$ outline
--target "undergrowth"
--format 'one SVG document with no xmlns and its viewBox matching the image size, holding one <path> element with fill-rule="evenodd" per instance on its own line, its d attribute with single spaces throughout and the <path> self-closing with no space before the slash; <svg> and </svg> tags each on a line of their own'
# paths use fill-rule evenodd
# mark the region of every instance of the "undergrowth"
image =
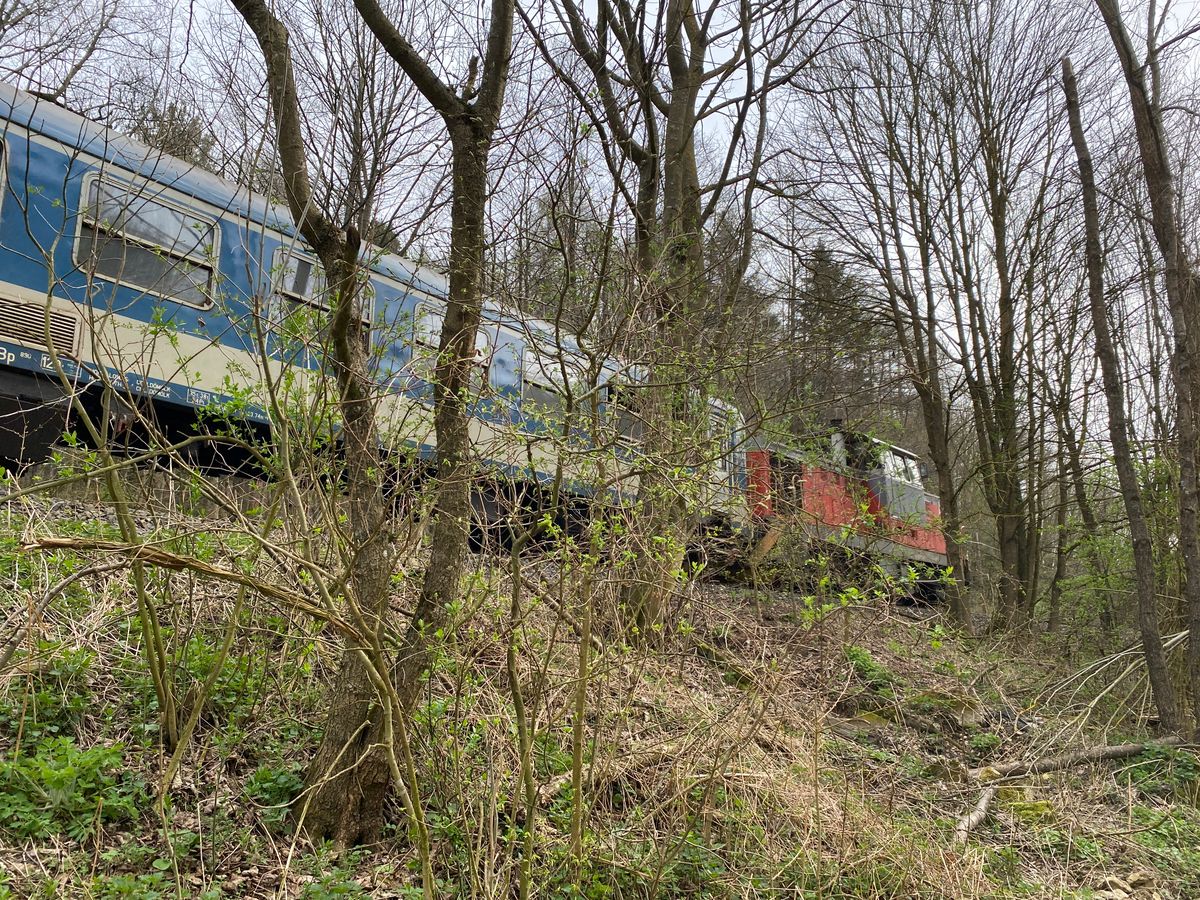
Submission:
<svg viewBox="0 0 1200 900">
<path fill-rule="evenodd" d="M 901 619 L 882 599 L 832 605 L 818 614 L 799 596 L 707 585 L 692 588 L 671 632 L 656 646 L 638 649 L 610 639 L 594 661 L 585 729 L 583 856 L 571 854 L 573 682 L 579 643 L 549 606 L 532 602 L 520 633 L 519 673 L 531 711 L 531 766 L 537 794 L 531 822 L 521 786 L 514 708 L 505 657 L 509 624 L 505 572 L 480 556 L 469 620 L 437 642 L 427 690 L 411 725 L 412 751 L 441 896 L 510 897 L 528 828 L 534 833 L 533 896 L 558 900 L 652 898 L 894 898 L 1087 897 L 1104 887 L 1104 875 L 1142 872 L 1162 898 L 1200 897 L 1200 770 L 1190 750 L 1153 751 L 1118 768 L 1065 773 L 1017 785 L 964 846 L 954 840 L 955 820 L 978 799 L 962 768 L 1055 749 L 1057 717 L 1073 710 L 1037 706 L 1037 731 L 1022 724 L 1037 700 L 1010 698 L 1048 670 L 1042 648 L 1026 655 L 960 639 L 942 625 Z M 57 598 L 33 624 L 7 668 L 0 700 L 0 897 L 420 897 L 417 858 L 401 806 L 392 807 L 381 843 L 347 853 L 308 844 L 295 828 L 306 797 L 304 781 L 340 648 L 335 635 L 255 598 L 238 608 L 235 590 L 173 573 L 154 573 L 177 696 L 198 722 L 177 777 L 166 786 L 155 694 L 143 660 L 129 572 L 115 569 L 86 578 Z M 37 560 L 10 541 L 0 546 L 0 568 L 19 606 L 86 562 L 67 553 Z M 244 551 L 244 544 L 181 534 L 173 545 L 221 565 Z M 395 578 L 395 603 L 410 604 L 416 579 Z M 235 640 L 223 663 L 218 652 L 234 615 Z M 75 532 L 104 532 L 103 524 L 75 523 Z"/>
</svg>

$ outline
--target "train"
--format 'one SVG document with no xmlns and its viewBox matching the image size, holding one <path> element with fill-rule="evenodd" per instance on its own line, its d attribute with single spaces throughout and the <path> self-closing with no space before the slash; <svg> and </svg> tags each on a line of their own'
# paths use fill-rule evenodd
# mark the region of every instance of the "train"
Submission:
<svg viewBox="0 0 1200 900">
<path fill-rule="evenodd" d="M 947 538 L 941 527 L 940 498 L 924 489 L 925 467 L 915 452 L 845 428 L 836 420 L 817 445 L 799 449 L 777 444 L 762 444 L 746 451 L 747 495 L 756 540 L 747 557 L 755 562 L 766 561 L 784 534 L 800 532 L 806 545 L 834 549 L 842 559 L 855 563 L 866 563 L 909 587 L 907 594 L 913 598 L 933 601 L 942 598 L 948 579 L 955 576 L 948 567 Z"/>
<path fill-rule="evenodd" d="M 286 207 L 10 85 L 0 84 L 0 459 L 19 465 L 45 456 L 72 426 L 71 396 L 95 414 L 153 423 L 157 434 L 174 441 L 196 432 L 197 423 L 218 415 L 267 440 L 281 409 L 264 388 L 286 386 L 289 403 L 301 403 L 323 376 L 319 336 L 327 310 L 321 266 L 302 241 Z M 588 354 L 560 328 L 486 301 L 476 344 L 479 390 L 471 405 L 472 439 L 487 486 L 477 491 L 481 517 L 501 517 L 502 500 L 520 495 L 523 503 L 563 472 L 563 455 L 571 455 L 566 490 L 582 497 L 592 490 L 581 468 L 579 448 L 603 444 L 628 478 L 607 477 L 605 488 L 617 503 L 634 502 L 641 423 L 636 399 L 641 370 L 620 360 Z M 835 430 L 824 462 L 801 461 L 791 450 L 759 441 L 732 402 L 707 399 L 710 444 L 702 475 L 702 532 L 720 531 L 761 552 L 788 523 L 811 522 L 816 541 L 842 534 L 897 566 L 945 567 L 945 542 L 937 530 L 937 502 L 922 491 L 914 455 Z M 361 321 L 380 395 L 379 416 L 387 451 L 420 467 L 435 458 L 431 378 L 448 286 L 443 274 L 373 246 L 364 252 Z M 583 440 L 564 440 L 563 412 L 583 398 L 594 414 Z"/>
</svg>

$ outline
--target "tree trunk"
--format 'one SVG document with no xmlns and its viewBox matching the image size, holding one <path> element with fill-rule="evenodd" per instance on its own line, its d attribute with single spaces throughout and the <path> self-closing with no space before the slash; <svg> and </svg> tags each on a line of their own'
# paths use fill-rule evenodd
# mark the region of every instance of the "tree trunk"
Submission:
<svg viewBox="0 0 1200 900">
<path fill-rule="evenodd" d="M 710 454 L 698 451 L 707 441 L 706 377 L 697 354 L 699 337 L 692 333 L 694 314 L 704 306 L 703 247 L 699 181 L 694 148 L 696 105 L 707 44 L 689 26 L 696 13 L 685 0 L 671 0 L 666 9 L 667 60 L 671 83 L 661 154 L 662 208 L 656 253 L 639 253 L 640 276 L 651 292 L 657 332 L 653 353 L 657 360 L 652 372 L 650 425 L 646 447 L 649 465 L 639 484 L 641 547 L 624 598 L 643 640 L 661 625 L 665 606 L 672 593 L 696 524 L 688 509 L 688 496 L 695 486 L 679 484 L 672 473 L 702 467 Z M 646 178 L 646 196 L 658 196 Z"/>
<path fill-rule="evenodd" d="M 973 629 L 972 613 L 965 591 L 965 556 L 960 540 L 962 531 L 956 483 L 953 474 L 948 426 L 949 413 L 941 396 L 940 385 L 929 384 L 930 379 L 941 377 L 936 373 L 930 373 L 924 380 L 929 389 L 918 389 L 938 490 L 943 530 L 946 538 L 948 564 L 952 571 L 953 580 L 947 589 L 947 597 L 953 617 L 969 632 Z"/>
<path fill-rule="evenodd" d="M 447 606 L 458 598 L 468 555 L 472 508 L 470 496 L 473 463 L 467 402 L 474 359 L 475 338 L 481 315 L 484 254 L 487 157 L 490 139 L 465 123 L 451 128 L 452 172 L 451 244 L 455 249 L 451 259 L 449 294 L 434 385 L 435 429 L 437 444 L 437 491 L 430 530 L 431 556 L 413 618 L 406 630 L 395 669 L 395 683 L 403 712 L 407 714 L 415 705 L 429 660 L 428 635 L 445 621 Z"/>
<path fill-rule="evenodd" d="M 1164 261 L 1164 282 L 1176 341 L 1172 355 L 1172 371 L 1175 383 L 1180 475 L 1179 518 L 1180 547 L 1185 566 L 1184 592 L 1187 603 L 1190 633 L 1187 656 L 1193 715 L 1197 728 L 1200 732 L 1200 530 L 1200 484 L 1197 469 L 1198 460 L 1197 399 L 1200 394 L 1200 369 L 1197 365 L 1198 344 L 1197 289 L 1195 276 L 1184 253 L 1178 227 L 1175 187 L 1159 105 L 1147 88 L 1143 66 L 1138 63 L 1115 0 L 1096 0 L 1121 64 L 1128 87 L 1142 165 L 1150 200 L 1153 231 Z M 1156 66 L 1156 50 L 1152 47 L 1148 66 Z"/>
<path fill-rule="evenodd" d="M 1128 420 L 1122 377 L 1113 342 L 1104 295 L 1103 271 L 1104 265 L 1097 196 L 1092 164 L 1083 129 L 1075 79 L 1069 59 L 1064 58 L 1062 63 L 1071 134 L 1077 156 L 1083 195 L 1089 302 L 1109 417 L 1109 430 L 1122 498 L 1129 522 L 1135 571 L 1139 625 L 1151 688 L 1163 727 L 1173 732 L 1179 728 L 1180 718 L 1162 644 L 1157 614 L 1153 549 L 1150 531 L 1143 510 L 1142 497 L 1129 443 L 1130 424 Z"/>
<path fill-rule="evenodd" d="M 1068 551 L 1067 513 L 1068 509 L 1069 489 L 1064 449 L 1060 443 L 1057 455 L 1057 468 L 1059 481 L 1055 523 L 1056 538 L 1055 545 L 1055 564 L 1050 586 L 1048 606 L 1047 631 L 1052 634 L 1058 633 L 1061 626 L 1063 584 L 1067 575 Z"/>
<path fill-rule="evenodd" d="M 377 838 L 394 770 L 394 750 L 385 731 L 384 704 L 394 703 L 386 687 L 395 688 L 396 713 L 406 717 L 415 705 L 429 656 L 429 636 L 444 620 L 447 607 L 457 597 L 468 553 L 471 452 L 467 396 L 481 309 L 487 158 L 506 88 L 514 12 L 512 0 L 494 1 L 477 99 L 472 104 L 443 84 L 372 0 L 356 0 L 356 8 L 377 39 L 445 120 L 453 148 L 452 222 L 449 289 L 434 381 L 434 419 L 439 477 L 431 530 L 432 554 L 414 616 L 406 629 L 394 671 L 389 672 L 382 651 L 392 566 L 386 524 L 373 389 L 359 332 L 356 305 L 360 244 L 353 229 L 343 235 L 312 202 L 296 88 L 289 55 L 287 30 L 261 0 L 232 0 L 258 40 L 264 56 L 287 198 L 296 225 L 323 264 L 334 300 L 330 336 L 338 385 L 347 473 L 347 516 L 353 542 L 347 589 L 349 604 L 369 645 L 347 648 L 332 690 L 325 733 L 306 778 L 311 792 L 305 808 L 309 834 L 345 847 Z M 473 76 L 465 91 L 476 92 Z"/>
<path fill-rule="evenodd" d="M 378 742 L 379 698 L 362 654 L 377 646 L 386 616 L 391 565 L 390 548 L 385 529 L 386 509 L 383 496 L 373 388 L 367 369 L 367 352 L 359 338 L 359 237 L 352 227 L 342 233 L 312 202 L 287 30 L 261 0 L 233 0 L 236 7 L 256 37 L 263 53 L 287 200 L 296 225 L 324 266 L 331 297 L 329 344 L 338 391 L 342 446 L 346 468 L 346 512 L 353 548 L 346 587 L 350 612 L 370 646 L 346 648 L 333 690 L 323 738 L 306 778 L 312 791 L 306 803 L 306 825 L 311 836 L 345 846 L 374 838 L 382 824 L 383 801 L 390 781 L 389 763 Z"/>
</svg>

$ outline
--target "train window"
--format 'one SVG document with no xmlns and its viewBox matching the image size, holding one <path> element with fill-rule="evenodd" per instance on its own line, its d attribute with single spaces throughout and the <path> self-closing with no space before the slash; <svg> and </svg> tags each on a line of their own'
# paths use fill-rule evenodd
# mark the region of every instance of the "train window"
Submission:
<svg viewBox="0 0 1200 900">
<path fill-rule="evenodd" d="M 427 303 L 421 303 L 416 307 L 413 317 L 413 329 L 409 370 L 416 376 L 426 381 L 432 381 L 440 345 L 442 326 L 444 315 L 441 310 Z"/>
<path fill-rule="evenodd" d="M 441 310 L 427 304 L 421 304 L 416 309 L 413 320 L 412 357 L 411 369 L 426 381 L 431 379 L 440 347 L 444 316 Z M 476 366 L 471 377 L 473 389 L 481 389 L 491 361 L 492 353 L 492 338 L 486 326 L 481 325 L 476 332 L 474 359 Z"/>
<path fill-rule="evenodd" d="M 84 188 L 85 196 L 77 245 L 77 262 L 100 277 L 146 290 L 180 302 L 203 307 L 211 306 L 210 290 L 216 253 L 217 229 L 215 220 L 200 217 L 172 205 L 143 196 L 131 187 L 94 177 Z"/>
<path fill-rule="evenodd" d="M 803 468 L 801 463 L 778 454 L 772 454 L 771 467 L 771 491 L 780 511 L 784 514 L 792 514 L 803 510 Z"/>
<path fill-rule="evenodd" d="M 441 335 L 444 316 L 441 311 L 431 306 L 423 304 L 417 307 L 414 317 L 414 344 L 424 348 L 431 349 L 436 352 L 440 345 Z"/>
<path fill-rule="evenodd" d="M 710 411 L 710 438 L 715 441 L 717 456 L 715 462 L 718 472 L 723 475 L 727 475 L 732 470 L 733 436 L 729 413 L 724 409 L 717 408 Z"/>
<path fill-rule="evenodd" d="M 485 326 L 479 325 L 475 335 L 475 342 L 474 363 L 469 378 L 471 392 L 477 396 L 484 392 L 488 384 L 488 372 L 492 357 L 492 343 L 491 338 Z"/>
<path fill-rule="evenodd" d="M 318 261 L 298 253 L 291 248 L 281 247 L 275 251 L 273 271 L 275 282 L 275 310 L 272 316 L 272 326 L 278 335 L 293 348 L 288 357 L 292 362 L 308 364 L 314 360 L 311 349 L 325 347 L 329 339 L 329 310 L 323 269 Z M 361 274 L 364 281 L 355 300 L 360 309 L 361 325 L 361 340 L 365 349 L 370 352 L 370 312 L 373 308 L 374 290 L 372 284 L 364 282 L 369 273 L 364 269 Z"/>
<path fill-rule="evenodd" d="M 476 365 L 486 372 L 491 360 L 491 343 L 489 335 L 483 326 L 480 326 L 476 333 L 475 340 L 475 359 Z"/>
<path fill-rule="evenodd" d="M 325 281 L 323 269 L 318 261 L 302 255 L 289 248 L 279 247 L 275 252 L 273 269 L 276 275 L 277 290 L 284 295 L 298 299 L 319 303 L 324 307 Z"/>
<path fill-rule="evenodd" d="M 616 432 L 617 438 L 621 443 L 638 444 L 644 439 L 644 423 L 638 409 L 637 397 L 630 385 L 618 385 L 610 383 L 606 391 L 606 403 L 609 420 Z"/>
<path fill-rule="evenodd" d="M 490 363 L 488 367 L 488 380 L 492 388 L 498 391 L 503 390 L 519 392 L 521 388 L 520 369 L 520 356 L 517 344 L 509 343 L 498 340 L 495 348 L 491 354 Z"/>
<path fill-rule="evenodd" d="M 892 450 L 886 453 L 884 457 L 884 465 L 885 473 L 889 476 L 910 483 L 919 483 L 916 462 L 905 455 Z"/>
<path fill-rule="evenodd" d="M 560 425 L 564 410 L 564 388 L 561 369 L 557 358 L 553 353 L 539 351 L 526 346 L 522 368 L 523 388 L 523 399 L 526 410 L 537 420 L 546 422 L 553 427 Z"/>
</svg>

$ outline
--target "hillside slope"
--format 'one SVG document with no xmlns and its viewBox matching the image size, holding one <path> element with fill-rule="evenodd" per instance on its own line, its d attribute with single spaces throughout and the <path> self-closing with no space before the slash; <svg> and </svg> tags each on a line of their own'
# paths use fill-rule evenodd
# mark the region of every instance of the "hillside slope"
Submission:
<svg viewBox="0 0 1200 900">
<path fill-rule="evenodd" d="M 1128 758 L 1004 781 L 964 842 L 955 829 L 989 785 L 986 765 L 1155 736 L 1145 730 L 1136 671 L 1113 684 L 1125 661 L 1064 684 L 1070 672 L 1039 638 L 969 641 L 947 633 L 936 615 L 912 618 L 883 598 L 818 609 L 798 595 L 709 583 L 691 586 L 665 632 L 648 648 L 597 640 L 585 692 L 583 861 L 572 859 L 571 743 L 580 645 L 568 623 L 573 602 L 538 591 L 562 580 L 549 561 L 527 560 L 528 604 L 520 622 L 509 619 L 509 579 L 501 562 L 481 557 L 458 628 L 445 636 L 409 742 L 443 896 L 513 897 L 527 825 L 533 824 L 532 897 L 903 897 L 1200 897 L 1200 833 L 1195 754 L 1156 748 Z M 31 551 L 29 544 L 49 534 L 86 545 L 115 535 L 106 511 L 81 501 L 10 504 L 1 556 L 7 649 L 0 698 L 0 897 L 420 897 L 411 843 L 398 804 L 381 844 L 338 854 L 297 839 L 292 816 L 303 809 L 302 778 L 319 727 L 324 686 L 338 657 L 337 639 L 301 612 L 191 572 L 148 568 L 149 590 L 158 599 L 180 703 L 197 711 L 197 729 L 164 791 L 168 757 L 160 748 L 155 693 L 143 658 L 132 579 L 121 556 L 90 550 Z M 217 522 L 175 518 L 170 528 L 147 520 L 147 537 L 159 549 L 235 570 L 245 537 Z M 524 792 L 507 650 L 510 642 L 532 732 L 533 818 Z M 395 607 L 410 608 L 418 565 L 395 578 Z"/>
</svg>

